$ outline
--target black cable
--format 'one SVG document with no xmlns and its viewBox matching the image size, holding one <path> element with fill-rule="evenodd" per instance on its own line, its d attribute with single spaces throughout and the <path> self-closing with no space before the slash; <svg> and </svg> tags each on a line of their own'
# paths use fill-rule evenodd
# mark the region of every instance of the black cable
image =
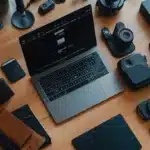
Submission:
<svg viewBox="0 0 150 150">
<path fill-rule="evenodd" d="M 25 11 L 29 8 L 31 4 L 35 2 L 37 0 L 30 0 L 27 4 L 24 10 Z"/>
</svg>

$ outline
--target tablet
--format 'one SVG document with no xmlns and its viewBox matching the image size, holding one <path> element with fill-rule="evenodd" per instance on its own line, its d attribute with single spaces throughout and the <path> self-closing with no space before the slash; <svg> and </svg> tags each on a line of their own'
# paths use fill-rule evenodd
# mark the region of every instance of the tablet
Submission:
<svg viewBox="0 0 150 150">
<path fill-rule="evenodd" d="M 103 123 L 89 131 L 72 140 L 72 143 L 76 150 L 139 150 L 141 149 L 141 145 L 133 133 L 124 119 L 121 115 L 118 115 Z"/>
</svg>

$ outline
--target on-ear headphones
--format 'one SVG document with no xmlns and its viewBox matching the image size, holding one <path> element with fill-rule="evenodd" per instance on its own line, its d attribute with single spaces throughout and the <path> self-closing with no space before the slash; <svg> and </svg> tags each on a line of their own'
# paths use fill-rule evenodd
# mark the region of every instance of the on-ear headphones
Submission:
<svg viewBox="0 0 150 150">
<path fill-rule="evenodd" d="M 119 10 L 123 7 L 125 0 L 97 0 L 96 6 L 98 6 L 99 11 L 100 15 L 108 16 L 116 14 Z"/>
</svg>

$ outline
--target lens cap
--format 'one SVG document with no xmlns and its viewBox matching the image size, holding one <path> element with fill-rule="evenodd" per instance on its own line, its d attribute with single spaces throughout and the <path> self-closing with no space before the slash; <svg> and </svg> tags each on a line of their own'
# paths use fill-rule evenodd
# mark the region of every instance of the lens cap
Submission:
<svg viewBox="0 0 150 150">
<path fill-rule="evenodd" d="M 126 28 L 122 29 L 119 33 L 120 38 L 123 42 L 128 43 L 129 41 L 129 43 L 133 41 L 134 35 L 133 37 L 133 32 L 129 29 Z"/>
</svg>

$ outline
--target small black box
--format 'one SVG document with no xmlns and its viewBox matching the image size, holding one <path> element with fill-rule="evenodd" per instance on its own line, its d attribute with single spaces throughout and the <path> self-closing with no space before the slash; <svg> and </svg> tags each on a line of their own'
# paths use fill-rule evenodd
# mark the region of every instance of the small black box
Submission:
<svg viewBox="0 0 150 150">
<path fill-rule="evenodd" d="M 149 83 L 150 85 L 150 69 L 147 63 L 147 61 L 146 57 L 140 54 L 132 54 L 120 60 L 117 65 L 118 65 L 117 67 L 119 72 L 122 77 L 126 82 L 129 87 L 133 89 L 137 89 L 147 86 Z"/>
<path fill-rule="evenodd" d="M 149 24 L 150 22 L 150 0 L 145 0 L 147 1 L 143 1 L 141 4 L 140 8 L 140 12 L 144 17 L 147 21 Z"/>
<path fill-rule="evenodd" d="M 9 100 L 14 94 L 14 93 L 5 81 L 4 79 L 0 79 L 0 104 L 3 104 Z"/>
<path fill-rule="evenodd" d="M 12 58 L 14 59 L 11 59 L 5 62 L 1 65 L 1 68 L 3 72 L 10 82 L 14 83 L 21 79 L 25 76 L 25 73 L 16 59 Z"/>
</svg>

